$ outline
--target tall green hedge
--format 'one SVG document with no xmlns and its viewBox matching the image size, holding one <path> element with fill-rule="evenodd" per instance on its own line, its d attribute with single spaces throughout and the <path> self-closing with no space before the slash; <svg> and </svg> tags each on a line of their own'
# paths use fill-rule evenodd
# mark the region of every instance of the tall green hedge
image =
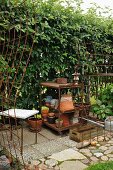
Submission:
<svg viewBox="0 0 113 170">
<path fill-rule="evenodd" d="M 4 1 L 0 1 L 0 31 L 1 29 L 0 38 L 0 53 L 1 59 L 5 59 L 9 68 L 11 68 L 13 62 L 13 71 L 9 73 L 10 77 L 9 81 L 10 85 L 13 80 L 18 64 L 20 65 L 17 77 L 15 81 L 14 87 L 12 93 L 12 98 L 16 97 L 15 96 L 16 90 L 19 90 L 19 96 L 17 102 L 17 107 L 24 108 L 31 108 L 33 103 L 37 100 L 37 98 L 39 91 L 39 85 L 40 81 L 52 80 L 58 76 L 66 76 L 70 81 L 72 78 L 72 74 L 74 71 L 74 65 L 80 63 L 78 64 L 83 64 L 90 66 L 94 64 L 102 63 L 104 58 L 107 57 L 109 61 L 113 61 L 113 55 L 112 57 L 113 49 L 113 18 L 106 18 L 99 16 L 97 16 L 94 9 L 90 10 L 87 14 L 83 14 L 81 8 L 74 9 L 70 6 L 66 7 L 62 6 L 57 0 L 53 0 L 43 1 L 37 0 L 37 2 L 30 0 L 12 0 L 8 1 Z M 21 87 L 19 83 L 21 78 L 23 74 L 23 70 L 25 66 L 30 52 L 31 46 L 34 42 L 33 48 L 22 86 Z M 3 70 L 3 76 L 7 75 L 4 70 Z M 19 61 L 22 56 L 21 62 Z M 3 61 L 1 60 L 1 66 Z"/>
</svg>

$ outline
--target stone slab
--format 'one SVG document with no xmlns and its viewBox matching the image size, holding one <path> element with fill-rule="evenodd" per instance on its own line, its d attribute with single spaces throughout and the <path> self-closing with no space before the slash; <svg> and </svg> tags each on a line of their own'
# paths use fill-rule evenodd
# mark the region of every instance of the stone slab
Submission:
<svg viewBox="0 0 113 170">
<path fill-rule="evenodd" d="M 78 159 L 82 160 L 80 159 L 86 159 L 86 157 L 82 154 L 75 150 L 70 148 L 71 149 L 66 149 L 60 152 L 56 153 L 55 153 L 48 158 L 54 159 L 60 162 L 63 161 L 75 159 L 73 160 L 80 160 Z"/>
<path fill-rule="evenodd" d="M 0 170 L 6 170 L 10 169 L 10 163 L 6 156 L 5 155 L 1 155 L 3 156 L 0 156 Z"/>
<path fill-rule="evenodd" d="M 23 135 L 23 139 L 24 147 L 26 145 L 35 144 L 36 138 L 36 133 L 30 131 L 29 128 L 25 128 L 27 129 L 24 129 Z M 37 134 L 37 143 L 39 144 L 43 142 L 47 142 L 49 140 L 47 138 L 38 133 Z"/>
<path fill-rule="evenodd" d="M 61 164 L 60 165 L 60 170 L 70 170 L 68 169 L 75 170 L 83 170 L 88 167 L 86 166 L 88 165 L 86 165 L 79 161 L 66 161 Z"/>
<path fill-rule="evenodd" d="M 54 132 L 54 131 L 46 129 L 47 128 L 42 128 L 40 132 L 38 133 L 44 136 L 46 138 L 50 140 L 57 140 L 59 138 L 59 134 Z"/>
</svg>

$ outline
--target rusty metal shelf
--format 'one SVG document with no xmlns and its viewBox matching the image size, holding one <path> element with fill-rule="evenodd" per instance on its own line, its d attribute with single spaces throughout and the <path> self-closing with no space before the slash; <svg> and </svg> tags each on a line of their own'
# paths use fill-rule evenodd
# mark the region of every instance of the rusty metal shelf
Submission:
<svg viewBox="0 0 113 170">
<path fill-rule="evenodd" d="M 89 74 L 88 76 L 113 76 L 113 73 L 99 73 L 97 74 L 90 74 L 92 75 Z"/>
<path fill-rule="evenodd" d="M 69 129 L 74 126 L 79 125 L 81 124 L 79 123 L 70 124 L 69 126 L 56 127 L 56 124 L 51 124 L 47 122 L 44 122 L 44 124 L 58 132 L 61 132 Z"/>
<path fill-rule="evenodd" d="M 61 95 L 61 90 L 66 89 L 72 89 L 81 88 L 83 94 L 84 89 L 84 85 L 83 83 L 77 84 L 71 83 L 61 84 L 54 82 L 43 82 L 39 85 L 41 85 L 41 87 L 53 88 L 58 90 L 58 100 L 59 102 L 57 103 L 60 103 Z M 51 124 L 48 122 L 44 121 L 43 123 L 47 126 L 56 131 L 60 133 L 65 130 L 67 130 L 76 125 L 76 124 L 80 124 L 80 122 L 79 122 L 72 124 L 65 126 L 59 127 L 61 126 L 57 127 L 56 128 L 56 124 Z M 68 114 L 72 114 L 73 117 L 73 113 L 77 110 L 76 109 L 78 109 L 78 107 L 76 108 L 76 107 L 72 110 L 66 112 L 66 111 L 62 113 L 59 108 L 58 106 L 57 112 L 58 110 L 57 117 L 60 118 L 61 114 L 65 114 L 64 113 Z M 84 108 L 84 107 L 81 106 L 80 109 L 80 111 L 85 109 Z M 83 100 L 81 95 L 81 101 L 83 104 Z M 41 94 L 40 96 L 40 102 L 41 100 Z M 41 102 L 40 103 L 41 105 Z"/>
<path fill-rule="evenodd" d="M 53 88 L 74 88 L 81 87 L 84 85 L 82 83 L 80 84 L 67 83 L 65 84 L 60 84 L 53 82 L 43 82 L 42 81 L 41 86 Z"/>
</svg>

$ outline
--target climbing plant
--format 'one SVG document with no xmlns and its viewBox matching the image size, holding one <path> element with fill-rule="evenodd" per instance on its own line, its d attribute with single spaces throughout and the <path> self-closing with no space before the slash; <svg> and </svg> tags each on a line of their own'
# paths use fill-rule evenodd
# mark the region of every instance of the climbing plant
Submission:
<svg viewBox="0 0 113 170">
<path fill-rule="evenodd" d="M 13 79 L 16 71 L 18 69 L 18 75 L 12 93 L 15 93 L 15 89 L 19 89 L 19 94 L 17 102 L 17 107 L 24 108 L 31 108 L 33 104 L 37 99 L 39 91 L 39 85 L 40 81 L 52 80 L 59 75 L 67 77 L 70 81 L 72 78 L 72 74 L 74 71 L 74 65 L 79 63 L 80 64 L 84 64 L 86 69 L 92 71 L 91 67 L 104 61 L 102 60 L 106 58 L 110 61 L 113 61 L 113 19 L 110 17 L 106 18 L 96 14 L 96 9 L 94 8 L 90 9 L 86 14 L 83 14 L 79 2 L 76 9 L 72 8 L 69 3 L 67 7 L 62 5 L 61 5 L 60 1 L 56 0 L 41 1 L 41 0 L 34 1 L 30 0 L 23 1 L 23 0 L 8 0 L 4 1 L 1 1 L 0 10 L 0 28 L 1 32 L 0 37 L 1 42 L 0 45 L 0 52 L 2 56 L 4 62 L 8 62 L 9 67 L 15 70 L 11 75 L 11 83 Z M 26 73 L 23 82 L 20 87 L 19 82 L 24 71 L 23 70 L 26 64 L 27 58 L 30 52 L 31 44 L 34 42 L 32 51 L 30 59 L 26 69 Z M 18 65 L 19 63 L 20 67 L 18 68 Z"/>
</svg>

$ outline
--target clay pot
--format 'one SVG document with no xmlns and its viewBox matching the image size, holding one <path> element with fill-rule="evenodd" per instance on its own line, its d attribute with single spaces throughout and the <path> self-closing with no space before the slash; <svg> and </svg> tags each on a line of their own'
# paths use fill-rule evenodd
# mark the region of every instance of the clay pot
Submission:
<svg viewBox="0 0 113 170">
<path fill-rule="evenodd" d="M 55 124 L 56 117 L 55 116 L 51 117 L 48 116 L 47 119 L 48 123 L 53 124 Z"/>
<path fill-rule="evenodd" d="M 49 113 L 49 108 L 47 107 L 43 108 L 42 107 L 41 113 L 43 120 L 43 121 L 47 121 L 48 111 Z"/>
<path fill-rule="evenodd" d="M 49 110 L 45 109 L 41 111 L 42 116 L 44 114 L 48 114 Z"/>
<path fill-rule="evenodd" d="M 32 130 L 35 130 L 40 131 L 42 126 L 42 119 L 32 118 L 28 118 L 27 122 Z"/>
<path fill-rule="evenodd" d="M 47 121 L 48 113 L 43 113 L 42 115 L 43 121 Z"/>
<path fill-rule="evenodd" d="M 50 117 L 52 117 L 56 114 L 53 112 L 52 112 L 48 113 L 49 118 Z"/>
<path fill-rule="evenodd" d="M 48 107 L 50 107 L 50 102 L 45 102 L 45 105 Z"/>
<path fill-rule="evenodd" d="M 63 125 L 63 120 L 61 119 L 62 120 L 56 119 L 55 124 L 56 122 L 56 127 L 62 127 Z"/>
<path fill-rule="evenodd" d="M 67 83 L 67 78 L 58 78 L 57 77 L 56 82 L 60 84 L 64 84 Z"/>
<path fill-rule="evenodd" d="M 63 126 L 69 126 L 70 125 L 69 116 L 67 114 L 63 114 L 60 116 L 63 121 Z"/>
</svg>

